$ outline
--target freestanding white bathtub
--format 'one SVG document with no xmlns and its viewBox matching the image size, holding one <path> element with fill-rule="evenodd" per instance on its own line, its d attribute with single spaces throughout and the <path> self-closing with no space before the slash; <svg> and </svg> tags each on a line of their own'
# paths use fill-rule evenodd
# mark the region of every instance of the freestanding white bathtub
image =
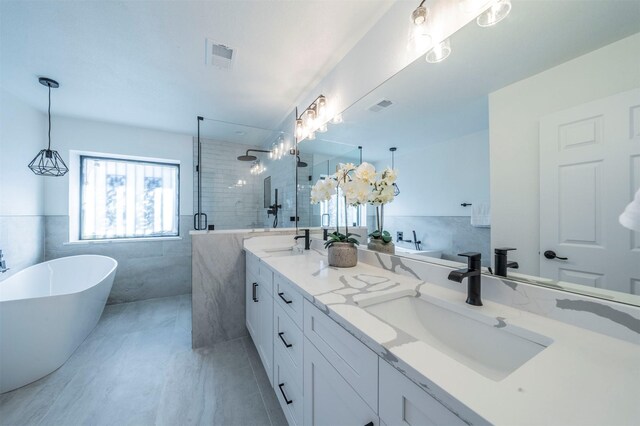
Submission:
<svg viewBox="0 0 640 426">
<path fill-rule="evenodd" d="M 0 394 L 28 384 L 54 371 L 64 363 L 95 327 L 102 313 L 112 286 L 118 262 L 109 257 L 94 255 L 82 255 L 62 258 L 34 265 L 19 272 L 0 283 Z"/>
</svg>

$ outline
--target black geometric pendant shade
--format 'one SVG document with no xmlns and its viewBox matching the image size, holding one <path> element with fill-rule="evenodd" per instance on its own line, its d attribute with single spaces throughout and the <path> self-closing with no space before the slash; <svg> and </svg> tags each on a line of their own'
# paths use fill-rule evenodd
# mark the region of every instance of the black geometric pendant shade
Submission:
<svg viewBox="0 0 640 426">
<path fill-rule="evenodd" d="M 43 149 L 38 154 L 29 164 L 28 167 L 37 175 L 57 177 L 63 176 L 68 172 L 68 168 L 57 151 L 47 149 Z"/>
<path fill-rule="evenodd" d="M 48 87 L 49 96 L 48 99 L 48 148 L 41 150 L 29 164 L 28 166 L 36 175 L 58 177 L 63 176 L 68 172 L 68 168 L 57 151 L 51 149 L 51 88 L 58 88 L 59 86 L 57 81 L 44 77 L 40 77 L 39 82 L 43 85 Z"/>
</svg>

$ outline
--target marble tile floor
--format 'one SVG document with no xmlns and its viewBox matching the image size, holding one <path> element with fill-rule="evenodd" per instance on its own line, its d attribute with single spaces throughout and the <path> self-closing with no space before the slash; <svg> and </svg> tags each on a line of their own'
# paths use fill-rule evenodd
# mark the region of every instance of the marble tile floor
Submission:
<svg viewBox="0 0 640 426">
<path fill-rule="evenodd" d="M 278 426 L 287 424 L 252 341 L 248 336 L 196 350 L 191 350 L 191 295 L 185 295 L 107 306 L 96 328 L 62 367 L 44 378 L 16 390 L 0 395 L 0 425 L 51 425 L 55 426 L 92 425 L 251 425 Z"/>
</svg>

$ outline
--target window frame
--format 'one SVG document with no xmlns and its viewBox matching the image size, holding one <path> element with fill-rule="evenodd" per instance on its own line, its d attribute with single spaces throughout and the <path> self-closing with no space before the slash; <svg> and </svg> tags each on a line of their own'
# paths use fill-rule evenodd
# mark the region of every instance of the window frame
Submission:
<svg viewBox="0 0 640 426">
<path fill-rule="evenodd" d="M 167 161 L 155 161 L 151 159 L 142 159 L 131 156 L 119 155 L 115 154 L 111 157 L 104 155 L 96 155 L 88 153 L 78 153 L 79 172 L 78 197 L 78 233 L 75 241 L 79 243 L 101 242 L 114 241 L 166 239 L 180 238 L 180 201 L 181 197 L 180 190 L 180 163 Z M 151 235 L 98 238 L 82 238 L 83 220 L 84 213 L 82 208 L 83 204 L 83 185 L 85 173 L 84 160 L 85 159 L 126 162 L 130 163 L 139 164 L 165 166 L 172 166 L 177 169 L 176 188 L 176 215 L 177 223 L 176 234 L 164 235 Z"/>
</svg>

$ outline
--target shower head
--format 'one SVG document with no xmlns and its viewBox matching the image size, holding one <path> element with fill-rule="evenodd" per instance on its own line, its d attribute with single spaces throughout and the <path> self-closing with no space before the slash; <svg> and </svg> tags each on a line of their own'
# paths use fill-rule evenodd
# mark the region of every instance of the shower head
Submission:
<svg viewBox="0 0 640 426">
<path fill-rule="evenodd" d="M 297 157 L 297 167 L 302 168 L 306 168 L 308 165 L 309 164 L 301 160 L 299 156 L 295 156 Z"/>
<path fill-rule="evenodd" d="M 242 161 L 254 161 L 258 159 L 257 156 L 248 154 L 251 152 L 257 152 L 268 153 L 272 151 L 264 150 L 252 149 L 248 149 L 245 154 L 237 157 L 237 160 Z"/>
</svg>

